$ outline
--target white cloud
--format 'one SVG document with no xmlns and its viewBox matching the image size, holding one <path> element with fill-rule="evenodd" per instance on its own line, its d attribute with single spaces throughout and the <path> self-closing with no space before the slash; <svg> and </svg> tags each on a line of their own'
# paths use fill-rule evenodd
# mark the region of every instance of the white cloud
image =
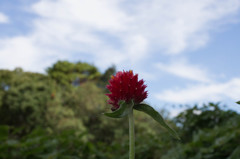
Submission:
<svg viewBox="0 0 240 159">
<path fill-rule="evenodd" d="M 0 57 L 1 61 L 0 66 L 2 68 L 9 69 L 13 69 L 16 67 L 21 67 L 24 69 L 28 70 L 32 70 L 40 72 L 43 72 L 44 67 L 42 66 L 48 66 L 45 64 L 50 64 L 48 60 L 52 60 L 50 59 L 43 59 L 42 53 L 48 54 L 48 50 L 46 47 L 44 50 L 38 47 L 38 45 L 34 43 L 35 40 L 30 39 L 32 38 L 27 37 L 23 37 L 19 36 L 19 37 L 10 38 L 8 39 L 0 40 Z M 53 53 L 52 51 L 51 54 Z"/>
<path fill-rule="evenodd" d="M 56 0 L 52 1 L 48 0 L 40 0 L 31 7 L 29 7 L 33 13 L 37 15 L 35 19 L 28 23 L 33 23 L 32 28 L 28 35 L 4 39 L 2 43 L 5 47 L 0 48 L 0 67 L 14 67 L 19 66 L 24 67 L 28 70 L 37 71 L 41 65 L 43 70 L 51 63 L 59 59 L 67 59 L 71 58 L 93 62 L 102 68 L 105 68 L 113 63 L 117 65 L 133 66 L 150 56 L 148 52 L 155 52 L 161 50 L 166 53 L 171 54 L 181 53 L 186 49 L 198 48 L 206 44 L 209 38 L 209 33 L 210 29 L 218 27 L 217 22 L 227 23 L 239 9 L 240 5 L 239 0 L 207 0 L 195 1 L 189 0 L 183 1 L 179 0 L 167 1 L 150 0 L 148 1 L 143 0 L 134 2 L 123 0 L 116 1 L 110 0 Z M 25 62 L 13 61 L 12 56 L 20 53 Z M 27 47 L 19 47 L 22 42 Z M 189 74 L 183 76 L 194 79 Z M 24 41 L 16 43 L 16 39 Z M 201 81 L 207 80 L 202 77 Z"/>
<path fill-rule="evenodd" d="M 125 23 L 127 22 L 129 18 L 127 16 L 124 12 L 120 10 L 119 5 L 119 1 L 101 0 L 102 1 L 94 0 L 62 0 L 54 1 L 42 0 L 34 5 L 33 6 L 33 11 L 39 15 L 45 18 L 50 18 L 70 23 L 81 24 L 88 27 L 101 30 L 106 30 L 111 31 L 118 30 L 122 30 L 126 27 Z"/>
<path fill-rule="evenodd" d="M 164 64 L 160 63 L 156 64 L 156 67 L 162 71 L 164 71 L 179 77 L 195 81 L 202 82 L 209 82 L 211 81 L 210 76 L 207 72 L 206 69 L 201 68 L 200 66 L 189 64 L 184 60 L 181 60 L 177 59 L 177 60 L 169 64 Z"/>
<path fill-rule="evenodd" d="M 164 48 L 168 53 L 173 54 L 177 54 L 189 48 L 193 49 L 205 45 L 209 38 L 208 34 L 211 29 L 219 27 L 218 24 L 219 22 L 224 23 L 228 20 L 224 18 L 235 13 L 239 10 L 240 4 L 240 0 L 207 0 L 195 1 L 189 0 L 181 1 L 183 0 L 166 1 L 152 0 L 150 1 L 145 1 L 136 7 L 137 11 L 134 18 L 137 22 L 135 24 L 135 29 L 140 32 L 140 31 L 154 43 L 156 47 Z"/>
<path fill-rule="evenodd" d="M 197 85 L 189 87 L 184 89 L 176 90 L 166 90 L 155 95 L 156 98 L 160 100 L 165 102 L 186 104 L 187 103 L 200 102 L 204 103 L 205 102 L 215 102 L 222 101 L 225 99 L 227 99 L 235 101 L 239 100 L 240 92 L 240 78 L 236 78 L 224 83 L 204 84 Z"/>
<path fill-rule="evenodd" d="M 9 22 L 9 18 L 4 14 L 0 12 L 0 23 L 8 23 Z"/>
</svg>

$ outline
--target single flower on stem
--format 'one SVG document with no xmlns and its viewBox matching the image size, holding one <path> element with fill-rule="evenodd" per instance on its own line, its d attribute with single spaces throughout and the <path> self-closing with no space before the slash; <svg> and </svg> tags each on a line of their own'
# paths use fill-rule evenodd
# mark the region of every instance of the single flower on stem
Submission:
<svg viewBox="0 0 240 159">
<path fill-rule="evenodd" d="M 138 74 L 134 74 L 132 70 L 128 71 L 121 71 L 117 72 L 115 76 L 112 76 L 107 87 L 110 92 L 109 94 L 105 94 L 109 97 L 108 103 L 112 105 L 112 106 L 111 110 L 114 112 L 108 113 L 104 113 L 106 116 L 114 118 L 121 118 L 127 116 L 128 116 L 129 120 L 129 159 L 134 159 L 135 155 L 135 143 L 134 126 L 133 109 L 144 112 L 145 113 L 149 115 L 160 124 L 169 131 L 169 133 L 175 137 L 175 138 L 179 139 L 179 138 L 176 132 L 167 125 L 161 115 L 150 106 L 146 104 L 142 103 L 144 99 L 146 99 L 148 94 L 149 93 L 145 90 L 147 86 L 145 85 L 143 80 L 138 80 Z"/>
<path fill-rule="evenodd" d="M 112 105 L 112 110 L 115 110 L 119 108 L 119 103 L 121 100 L 127 102 L 127 103 L 131 102 L 132 99 L 134 104 L 134 105 L 139 104 L 145 99 L 147 98 L 147 91 L 145 91 L 145 89 L 147 86 L 145 85 L 143 80 L 139 80 L 138 82 L 138 74 L 136 74 L 134 75 L 132 70 L 126 72 L 125 71 L 116 73 L 116 76 L 112 76 L 110 81 L 109 82 L 110 84 L 106 86 L 111 93 L 112 94 L 106 94 L 109 98 L 109 99 L 108 103 Z"/>
</svg>

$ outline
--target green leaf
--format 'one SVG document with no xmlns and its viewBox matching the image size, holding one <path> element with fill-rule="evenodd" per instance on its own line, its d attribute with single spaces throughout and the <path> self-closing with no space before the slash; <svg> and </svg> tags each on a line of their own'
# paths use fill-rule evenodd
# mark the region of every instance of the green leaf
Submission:
<svg viewBox="0 0 240 159">
<path fill-rule="evenodd" d="M 130 102 L 132 103 L 127 103 L 123 101 L 120 101 L 119 105 L 121 106 L 115 111 L 111 113 L 102 113 L 105 115 L 109 117 L 116 118 L 122 118 L 128 115 L 131 109 L 133 109 L 133 101 Z"/>
<path fill-rule="evenodd" d="M 237 101 L 239 102 L 235 102 L 238 104 L 240 104 L 240 101 Z"/>
<path fill-rule="evenodd" d="M 137 104 L 139 105 L 135 105 L 133 108 L 139 111 L 141 111 L 147 114 L 153 118 L 155 120 L 162 126 L 168 130 L 170 134 L 176 138 L 176 139 L 180 140 L 180 138 L 176 132 L 171 128 L 167 125 L 162 116 L 150 106 L 146 104 Z"/>
</svg>

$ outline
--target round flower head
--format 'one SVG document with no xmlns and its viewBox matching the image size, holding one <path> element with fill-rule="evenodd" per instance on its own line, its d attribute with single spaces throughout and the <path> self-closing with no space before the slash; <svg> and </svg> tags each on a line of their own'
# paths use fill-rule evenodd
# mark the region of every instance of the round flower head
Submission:
<svg viewBox="0 0 240 159">
<path fill-rule="evenodd" d="M 138 104 L 142 102 L 146 97 L 147 99 L 147 91 L 145 91 L 145 89 L 147 86 L 145 85 L 143 80 L 139 80 L 138 82 L 138 74 L 136 74 L 134 75 L 132 70 L 128 71 L 120 71 L 114 76 L 109 80 L 109 85 L 107 85 L 108 90 L 112 93 L 106 94 L 109 98 L 108 103 L 112 105 L 112 110 L 115 110 L 119 108 L 119 104 L 117 103 L 122 100 L 126 102 L 131 102 L 129 101 L 133 100 L 134 104 Z"/>
</svg>

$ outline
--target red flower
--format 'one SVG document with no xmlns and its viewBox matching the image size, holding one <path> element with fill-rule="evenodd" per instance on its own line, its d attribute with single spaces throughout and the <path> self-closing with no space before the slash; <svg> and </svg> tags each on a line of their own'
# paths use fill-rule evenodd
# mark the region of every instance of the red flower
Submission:
<svg viewBox="0 0 240 159">
<path fill-rule="evenodd" d="M 138 104 L 142 102 L 146 97 L 147 99 L 147 91 L 145 91 L 145 89 L 147 86 L 145 85 L 143 80 L 138 81 L 138 74 L 136 74 L 134 75 L 132 70 L 128 71 L 120 71 L 114 76 L 109 80 L 109 85 L 107 85 L 108 90 L 112 93 L 110 94 L 105 94 L 110 98 L 108 101 L 109 104 L 112 104 L 112 110 L 115 110 L 119 108 L 119 104 L 118 104 L 120 100 L 125 100 L 123 101 L 130 102 L 132 99 L 134 102 L 134 104 Z"/>
</svg>

